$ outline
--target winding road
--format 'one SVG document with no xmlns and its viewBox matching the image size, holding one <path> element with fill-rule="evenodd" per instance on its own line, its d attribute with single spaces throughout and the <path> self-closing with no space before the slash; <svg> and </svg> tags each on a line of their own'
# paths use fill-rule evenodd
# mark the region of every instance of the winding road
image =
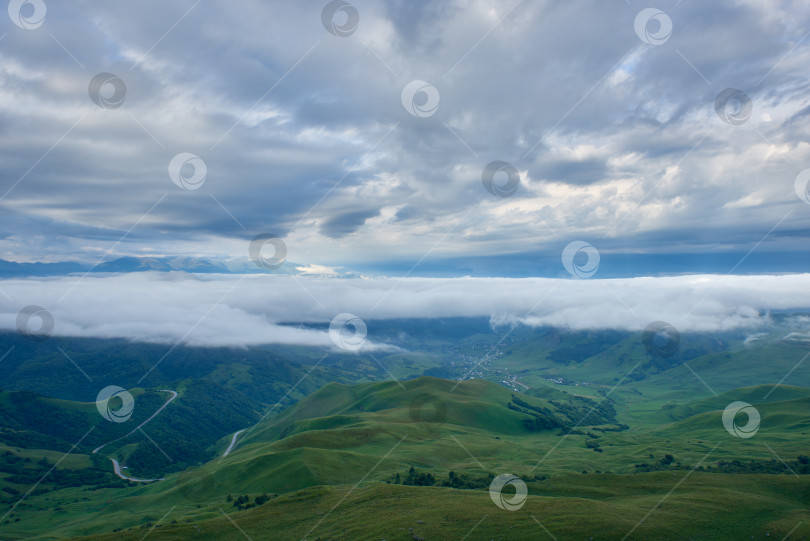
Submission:
<svg viewBox="0 0 810 541">
<path fill-rule="evenodd" d="M 93 454 L 95 454 L 99 451 L 105 446 L 125 438 L 129 436 L 144 426 L 156 416 L 178 396 L 177 392 L 170 390 L 159 390 L 159 392 L 165 392 L 173 394 L 157 411 L 127 434 L 109 442 L 104 444 L 92 451 Z"/>
<path fill-rule="evenodd" d="M 159 392 L 165 392 L 173 394 L 159 409 L 148 418 L 127 434 L 100 446 L 92 451 L 92 454 L 96 454 L 105 446 L 125 438 L 132 434 L 144 426 L 156 416 L 178 396 L 177 392 L 170 390 L 159 390 Z M 161 481 L 165 479 L 142 479 L 125 476 L 122 472 L 122 468 L 119 462 L 115 459 L 111 457 L 108 457 L 113 464 L 114 471 L 117 476 L 122 479 L 134 482 L 146 482 Z"/>
<path fill-rule="evenodd" d="M 120 478 L 126 480 L 134 482 L 147 482 L 160 481 L 165 480 L 161 478 L 159 479 L 143 479 L 128 477 L 124 475 L 121 471 L 121 467 L 118 461 L 114 458 L 110 458 L 113 464 L 115 474 Z"/>
<path fill-rule="evenodd" d="M 235 445 L 238 435 L 247 429 L 241 429 L 233 434 L 231 442 L 227 449 L 224 452 L 222 456 L 224 457 L 228 455 L 232 450 Z"/>
<path fill-rule="evenodd" d="M 166 392 L 172 395 L 157 411 L 127 434 L 109 442 L 104 444 L 92 451 L 94 455 L 104 447 L 110 444 L 125 438 L 129 436 L 141 428 L 154 418 L 174 400 L 178 396 L 177 392 L 170 390 L 158 390 L 161 392 Z M 163 481 L 163 478 L 155 479 L 144 479 L 129 477 L 123 474 L 121 465 L 115 458 L 108 457 L 112 462 L 115 474 L 122 479 L 134 482 L 146 482 Z M 233 434 L 229 445 L 222 455 L 224 457 L 228 455 L 233 449 L 237 441 L 238 436 L 247 429 L 241 429 Z"/>
</svg>

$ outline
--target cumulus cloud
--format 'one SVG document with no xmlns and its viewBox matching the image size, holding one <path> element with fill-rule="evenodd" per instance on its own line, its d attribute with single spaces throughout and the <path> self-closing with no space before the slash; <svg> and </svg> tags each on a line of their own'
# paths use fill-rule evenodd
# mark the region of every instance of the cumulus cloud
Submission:
<svg viewBox="0 0 810 541">
<path fill-rule="evenodd" d="M 184 343 L 203 346 L 245 346 L 263 344 L 295 344 L 322 347 L 334 346 L 324 326 L 339 314 L 351 313 L 368 322 L 397 318 L 490 317 L 493 325 L 518 323 L 579 329 L 619 329 L 640 331 L 653 321 L 664 320 L 682 331 L 718 331 L 736 328 L 754 328 L 767 322 L 767 311 L 810 308 L 810 274 L 775 276 L 727 276 L 711 275 L 603 280 L 464 278 L 347 279 L 298 277 L 271 275 L 198 275 L 150 272 L 124 275 L 4 280 L 0 286 L 7 296 L 0 301 L 0 329 L 14 330 L 17 312 L 27 305 L 39 305 L 53 314 L 56 336 L 113 337 L 160 343 Z M 376 341 L 371 332 L 366 347 L 370 349 L 391 348 Z"/>
</svg>

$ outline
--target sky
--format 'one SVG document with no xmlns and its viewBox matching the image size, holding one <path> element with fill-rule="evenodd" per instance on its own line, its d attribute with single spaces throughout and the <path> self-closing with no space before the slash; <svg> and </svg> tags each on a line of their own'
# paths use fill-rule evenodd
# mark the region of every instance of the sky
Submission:
<svg viewBox="0 0 810 541">
<path fill-rule="evenodd" d="M 277 326 L 285 321 L 328 323 L 343 312 L 366 318 L 488 316 L 494 321 L 590 328 L 640 329 L 661 313 L 683 329 L 712 331 L 762 322 L 769 309 L 808 308 L 807 242 L 810 235 L 810 76 L 810 12 L 800 0 L 695 0 L 489 1 L 308 1 L 292 2 L 189 0 L 122 2 L 11 0 L 0 24 L 0 259 L 16 262 L 80 262 L 86 270 L 122 257 L 217 260 L 237 276 L 183 274 L 183 264 L 163 266 L 165 272 L 0 280 L 0 328 L 13 329 L 24 306 L 44 306 L 54 315 L 56 335 L 103 336 L 206 345 L 248 345 L 267 342 L 330 344 L 328 333 Z M 253 272 L 297 273 L 300 277 L 242 276 L 246 262 Z"/>
<path fill-rule="evenodd" d="M 795 180 L 810 165 L 807 12 L 800 1 L 586 1 L 352 2 L 171 1 L 113 2 L 17 2 L 0 22 L 0 169 L 0 258 L 13 261 L 104 261 L 123 256 L 246 257 L 250 240 L 261 233 L 279 236 L 287 247 L 287 260 L 301 265 L 418 274 L 421 268 L 464 275 L 477 269 L 458 262 L 557 259 L 569 242 L 584 241 L 597 248 L 604 260 L 636 254 L 642 275 L 660 256 L 691 254 L 687 271 L 700 272 L 713 254 L 729 254 L 712 272 L 726 272 L 754 247 L 760 270 L 779 272 L 787 262 L 805 261 L 810 207 Z M 749 111 L 734 98 L 718 110 L 715 102 L 727 88 L 751 106 Z M 517 274 L 531 277 L 537 270 L 528 263 Z"/>
</svg>

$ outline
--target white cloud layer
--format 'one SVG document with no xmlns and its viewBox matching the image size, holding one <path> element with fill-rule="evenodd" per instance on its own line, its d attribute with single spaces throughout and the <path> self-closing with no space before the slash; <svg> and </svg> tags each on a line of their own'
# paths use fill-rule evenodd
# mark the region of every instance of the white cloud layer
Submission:
<svg viewBox="0 0 810 541">
<path fill-rule="evenodd" d="M 491 317 L 494 324 L 519 321 L 531 326 L 547 325 L 577 329 L 609 329 L 642 330 L 652 321 L 664 320 L 682 331 L 716 331 L 765 324 L 768 311 L 810 308 L 810 274 L 774 276 L 724 276 L 710 275 L 604 280 L 473 278 L 438 279 L 416 278 L 394 279 L 352 279 L 300 278 L 272 275 L 199 275 L 151 272 L 120 275 L 7 280 L 0 282 L 0 330 L 15 330 L 18 311 L 29 305 L 39 305 L 53 314 L 55 336 L 115 338 L 171 344 L 178 342 L 202 346 L 244 346 L 275 343 L 333 347 L 328 332 L 279 324 L 286 323 L 328 323 L 340 313 L 352 313 L 367 321 L 396 318 Z M 388 347 L 374 342 L 372 325 L 366 348 Z"/>
</svg>

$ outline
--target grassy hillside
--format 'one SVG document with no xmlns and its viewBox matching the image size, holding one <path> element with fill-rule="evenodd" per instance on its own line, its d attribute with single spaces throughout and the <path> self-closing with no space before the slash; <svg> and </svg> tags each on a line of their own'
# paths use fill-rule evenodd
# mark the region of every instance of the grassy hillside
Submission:
<svg viewBox="0 0 810 541">
<path fill-rule="evenodd" d="M 782 476 L 739 476 L 693 473 L 659 505 L 671 488 L 685 476 L 685 472 L 640 474 L 631 476 L 601 475 L 560 475 L 543 482 L 529 483 L 529 494 L 525 506 L 515 513 L 496 508 L 486 491 L 460 490 L 432 487 L 415 487 L 373 483 L 359 486 L 315 487 L 279 496 L 261 506 L 238 512 L 229 504 L 213 505 L 203 515 L 210 518 L 188 524 L 172 524 L 174 512 L 159 515 L 132 530 L 86 538 L 95 540 L 140 539 L 149 531 L 149 539 L 179 540 L 192 538 L 234 540 L 248 538 L 265 540 L 271 531 L 273 539 L 385 539 L 389 540 L 434 539 L 551 539 L 549 532 L 557 539 L 621 539 L 632 531 L 627 540 L 674 539 L 728 540 L 733 539 L 782 539 L 792 531 L 789 539 L 798 540 L 810 535 L 810 478 L 795 479 Z"/>
<path fill-rule="evenodd" d="M 479 379 L 457 383 L 424 376 L 404 383 L 386 382 L 350 386 L 331 383 L 287 410 L 258 423 L 229 455 L 166 477 L 166 481 L 127 486 L 66 487 L 55 491 L 30 494 L 0 525 L 0 539 L 26 537 L 48 539 L 111 533 L 139 539 L 158 523 L 150 538 L 182 539 L 195 536 L 228 539 L 242 535 L 222 513 L 228 513 L 252 538 L 270 530 L 298 540 L 322 520 L 308 538 L 460 538 L 481 521 L 471 538 L 516 538 L 541 535 L 533 516 L 558 538 L 620 539 L 662 499 L 667 498 L 627 539 L 647 539 L 658 531 L 705 539 L 765 538 L 766 531 L 782 537 L 805 517 L 810 489 L 810 467 L 796 459 L 810 453 L 805 432 L 808 391 L 797 387 L 776 388 L 767 401 L 755 402 L 770 386 L 743 388 L 710 400 L 656 410 L 656 414 L 623 430 L 616 423 L 590 424 L 576 422 L 600 404 L 553 388 L 541 391 L 542 397 L 516 396 L 509 388 Z M 489 498 L 485 482 L 476 489 L 461 490 L 436 486 L 405 486 L 393 483 L 411 467 L 439 479 L 448 479 L 449 472 L 480 479 L 511 472 L 529 481 L 529 501 L 519 512 L 500 511 Z M 722 426 L 720 413 L 732 398 L 752 401 L 762 411 L 762 425 L 756 438 L 742 440 L 731 437 Z M 523 421 L 534 411 L 546 412 L 565 423 L 563 428 L 531 431 Z M 258 496 L 264 504 L 241 510 L 233 505 L 243 502 L 254 505 Z M 768 475 L 739 474 L 732 471 L 766 471 Z M 782 465 L 782 460 L 802 475 L 794 476 Z M 809 533 L 799 527 L 793 535 Z"/>
<path fill-rule="evenodd" d="M 627 539 L 670 538 L 729 539 L 780 539 L 806 517 L 810 461 L 807 434 L 810 423 L 810 365 L 796 368 L 782 386 L 773 387 L 807 351 L 799 344 L 778 342 L 779 332 L 744 349 L 744 335 L 685 337 L 677 356 L 657 360 L 645 350 L 638 334 L 517 328 L 507 339 L 480 322 L 461 322 L 451 340 L 415 322 L 404 335 L 393 322 L 382 340 L 420 345 L 417 332 L 427 333 L 424 350 L 377 356 L 397 377 L 439 372 L 459 377 L 475 366 L 475 379 L 456 381 L 423 376 L 401 381 L 368 381 L 389 375 L 364 354 L 327 357 L 281 405 L 273 405 L 310 368 L 290 365 L 270 384 L 276 365 L 265 350 L 236 354 L 214 349 L 206 360 L 190 349 L 159 376 L 192 375 L 174 382 L 180 396 L 140 432 L 104 449 L 102 457 L 88 451 L 130 430 L 164 403 L 167 393 L 135 388 L 136 406 L 132 421 L 121 425 L 102 420 L 92 403 L 49 398 L 31 393 L 0 393 L 0 498 L 9 512 L 0 521 L 0 539 L 53 539 L 97 535 L 143 537 L 155 523 L 149 538 L 241 537 L 223 511 L 255 539 L 272 530 L 299 540 L 321 521 L 307 539 L 365 539 L 462 538 L 476 528 L 467 539 L 548 537 L 532 515 L 557 538 L 620 539 L 662 499 L 667 498 Z M 520 512 L 501 511 L 486 494 L 490 478 L 510 472 L 528 481 L 530 499 Z M 753 404 L 762 414 L 757 437 L 738 440 L 724 429 L 721 418 L 724 407 L 738 399 Z M 6 380 L 18 386 L 51 370 L 59 374 L 64 360 L 37 350 L 30 359 L 17 360 Z M 66 350 L 90 371 L 104 363 L 105 347 L 72 343 Z M 135 485 L 114 478 L 107 455 L 119 459 L 131 475 L 166 480 Z M 297 348 L 296 359 L 313 364 L 323 358 L 307 348 Z M 96 427 L 71 455 L 62 454 L 94 423 Z M 239 429 L 244 429 L 228 457 L 220 456 Z M 428 486 L 409 486 L 411 467 Z M 43 475 L 46 480 L 10 511 L 31 486 Z M 804 523 L 788 539 L 809 535 Z M 456 489 L 441 485 L 459 477 L 465 479 Z M 124 355 L 141 355 L 135 347 Z"/>
<path fill-rule="evenodd" d="M 164 391 L 135 388 L 130 390 L 135 404 L 131 417 L 126 422 L 116 423 L 107 421 L 99 414 L 95 402 L 79 402 L 50 398 L 31 392 L 0 392 L 0 443 L 19 449 L 39 449 L 65 453 L 75 447 L 74 452 L 90 454 L 93 450 L 103 445 L 102 456 L 111 456 L 123 461 L 138 475 L 154 477 L 203 462 L 212 456 L 216 442 L 225 434 L 255 422 L 259 417 L 252 405 L 226 393 L 218 386 L 202 381 L 186 382 L 178 388 L 179 396 L 163 411 L 140 430 L 133 431 L 160 409 L 171 395 Z M 195 434 L 191 439 L 178 438 L 177 434 Z"/>
<path fill-rule="evenodd" d="M 526 432 L 521 421 L 528 416 L 508 408 L 514 393 L 505 387 L 482 380 L 471 380 L 460 383 L 425 376 L 401 383 L 393 382 L 373 383 L 351 386 L 332 383 L 325 386 L 279 416 L 259 425 L 244 437 L 244 442 L 271 441 L 312 431 L 335 429 L 345 433 L 364 426 L 386 424 L 404 427 L 403 433 L 429 431 L 436 425 L 456 425 L 469 430 L 478 430 L 501 434 L 522 434 Z M 537 407 L 556 410 L 548 400 L 525 398 Z M 564 422 L 572 422 L 566 417 Z"/>
</svg>

